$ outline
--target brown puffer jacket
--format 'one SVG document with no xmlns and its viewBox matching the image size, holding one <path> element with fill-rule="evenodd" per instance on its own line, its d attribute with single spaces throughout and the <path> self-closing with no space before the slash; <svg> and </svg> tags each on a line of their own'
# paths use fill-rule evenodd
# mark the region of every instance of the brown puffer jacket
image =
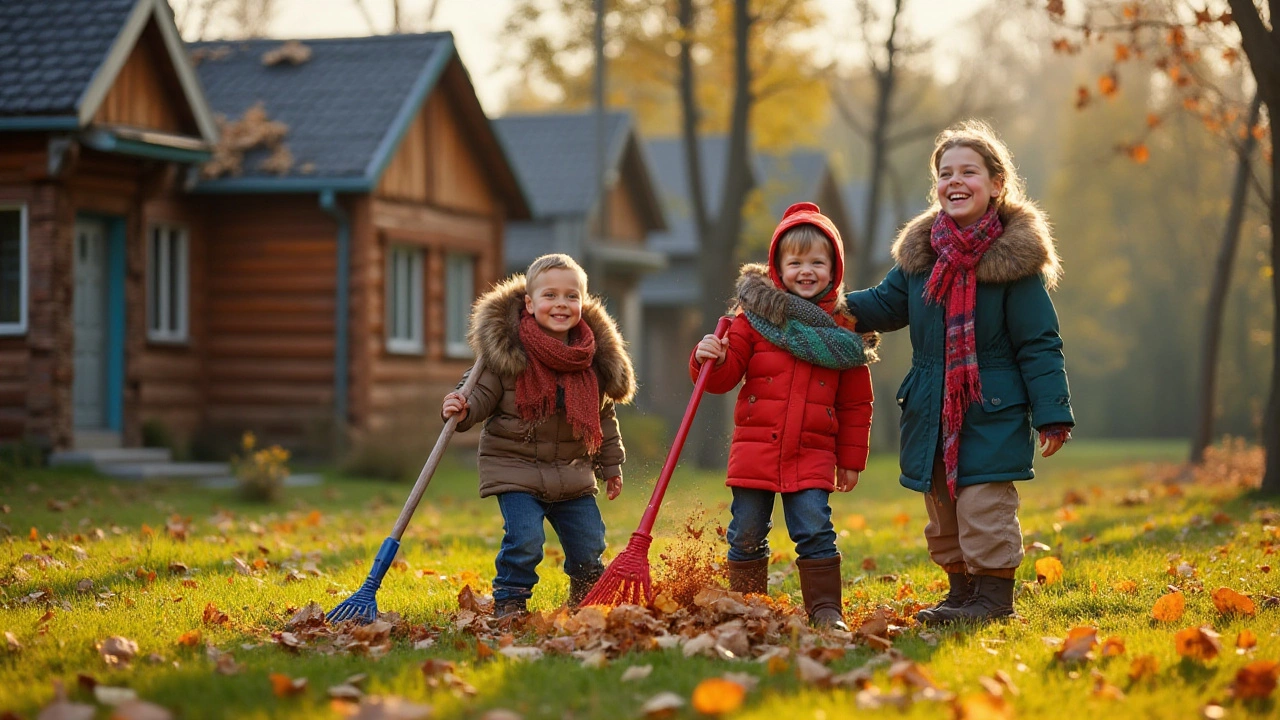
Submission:
<svg viewBox="0 0 1280 720">
<path fill-rule="evenodd" d="M 470 397 L 468 415 L 456 427 L 463 432 L 484 419 L 478 462 L 481 498 L 512 491 L 530 493 L 545 501 L 562 501 L 597 493 L 596 480 L 620 476 L 625 456 L 613 405 L 630 403 L 636 389 L 633 366 L 617 327 L 597 298 L 584 298 L 581 319 L 591 327 L 596 341 L 595 367 L 601 393 L 600 415 L 603 443 L 597 455 L 589 456 L 583 443 L 575 438 L 563 409 L 537 426 L 528 427 L 516 410 L 516 378 L 526 368 L 527 358 L 519 339 L 518 326 L 525 295 L 525 277 L 517 275 L 499 284 L 476 301 L 472 312 L 468 341 L 473 351 L 484 357 L 486 366 Z"/>
</svg>

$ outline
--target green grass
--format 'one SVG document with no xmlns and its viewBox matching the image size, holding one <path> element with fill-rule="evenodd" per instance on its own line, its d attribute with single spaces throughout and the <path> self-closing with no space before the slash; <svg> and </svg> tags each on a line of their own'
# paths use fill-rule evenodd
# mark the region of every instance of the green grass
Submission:
<svg viewBox="0 0 1280 720">
<path fill-rule="evenodd" d="M 52 679 L 61 678 L 81 702 L 93 701 L 75 686 L 81 673 L 110 686 L 129 686 L 142 698 L 175 710 L 183 718 L 337 717 L 324 692 L 356 672 L 369 675 L 365 691 L 433 704 L 438 718 L 479 717 L 487 708 L 504 707 L 532 718 L 637 718 L 643 701 L 666 689 L 687 699 L 700 680 L 736 670 L 762 678 L 733 717 L 772 718 L 784 711 L 807 719 L 852 715 L 855 691 L 808 687 L 790 673 L 768 674 L 763 664 L 682 657 L 678 649 L 623 657 L 601 670 L 583 669 L 575 658 L 551 657 L 534 662 L 477 661 L 474 638 L 445 632 L 430 650 L 415 650 L 403 639 L 382 659 L 288 653 L 268 640 L 293 608 L 315 601 L 329 609 L 361 583 L 410 486 L 329 476 L 322 486 L 292 489 L 276 507 L 243 503 L 233 493 L 181 484 L 121 484 L 77 471 L 14 470 L 0 480 L 4 542 L 0 557 L 0 631 L 14 634 L 22 648 L 8 651 L 0 638 L 0 710 L 33 719 L 53 696 Z M 1125 495 L 1148 485 L 1149 463 L 1182 460 L 1182 443 L 1075 441 L 1057 457 L 1039 462 L 1037 480 L 1021 484 L 1023 534 L 1052 548 L 1067 568 L 1063 583 L 1042 587 L 1027 584 L 1016 605 L 1025 620 L 942 634 L 933 646 L 910 629 L 894 643 L 948 689 L 962 695 L 980 691 L 979 678 L 1003 669 L 1022 691 L 1012 701 L 1018 717 L 1065 718 L 1086 711 L 1125 717 L 1190 717 L 1211 698 L 1228 702 L 1228 717 L 1275 715 L 1274 701 L 1229 704 L 1226 691 L 1238 669 L 1251 659 L 1280 659 L 1279 610 L 1261 605 L 1256 618 L 1223 618 L 1208 597 L 1221 585 L 1261 598 L 1280 594 L 1262 542 L 1270 536 L 1254 513 L 1271 505 L 1228 488 L 1189 486 L 1181 497 L 1152 489 L 1148 502 L 1124 504 Z M 502 524 L 495 500 L 477 498 L 474 470 L 457 462 L 439 471 L 403 541 L 407 570 L 392 569 L 378 595 L 380 609 L 397 611 L 414 624 L 445 625 L 464 580 L 487 592 Z M 845 564 L 846 598 L 858 606 L 893 602 L 901 584 L 909 582 L 925 600 L 942 574 L 929 563 L 922 535 L 926 515 L 919 495 L 897 486 L 896 457 L 876 456 L 853 494 L 831 496 Z M 680 472 L 668 494 L 655 536 L 659 549 L 694 508 L 703 507 L 713 522 L 727 524 L 729 494 L 718 475 Z M 629 465 L 627 489 L 616 502 L 601 501 L 612 551 L 622 549 L 648 498 L 658 467 Z M 1126 654 L 1075 668 L 1058 664 L 1045 640 L 1083 623 L 1097 626 L 1100 638 L 1121 636 Z M 1208 663 L 1178 661 L 1173 632 L 1200 623 L 1221 632 L 1225 652 Z M 474 698 L 428 688 L 418 668 L 430 656 L 456 661 L 459 676 L 478 690 Z M 549 611 L 563 602 L 568 583 L 552 556 L 541 567 L 532 607 Z M 1172 581 L 1187 587 L 1187 616 L 1167 626 L 1150 620 L 1150 607 Z M 93 646 L 113 634 L 137 640 L 140 657 L 128 668 L 108 668 Z M 275 698 L 267 678 L 271 672 L 309 678 L 309 690 L 293 698 Z M 1130 659 L 1149 652 L 1161 663 L 1155 680 L 1129 686 Z M 232 677 L 214 673 L 203 642 L 233 653 L 244 669 Z M 1118 702 L 1090 698 L 1093 667 L 1128 694 Z M 919 702 L 906 711 L 879 710 L 886 717 L 937 717 L 948 712 L 934 702 Z M 1167 574 L 1174 552 L 1200 571 L 1194 583 Z M 1258 648 L 1248 656 L 1234 654 L 1234 638 L 1245 627 L 1258 635 Z M 232 617 L 227 627 L 202 625 L 201 613 L 209 602 Z M 874 653 L 863 647 L 831 665 L 839 672 L 864 664 Z M 185 542 L 168 536 L 164 525 L 175 514 L 192 525 Z M 648 679 L 622 684 L 618 677 L 633 663 L 654 666 Z M 287 572 L 312 561 L 323 575 L 286 583 Z M 773 548 L 789 555 L 792 548 L 778 511 Z M 232 557 L 270 563 L 251 577 L 237 571 Z M 1089 501 L 1064 515 L 1062 499 L 1071 489 Z M 196 628 L 203 633 L 199 647 L 180 646 L 177 637 Z M 1034 581 L 1034 561 L 1045 553 L 1030 553 L 1018 580 Z M 1136 594 L 1117 592 L 1112 585 L 1128 579 L 1139 585 Z M 186 577 L 168 573 L 174 561 L 190 568 Z M 1231 524 L 1207 522 L 1219 511 L 1232 517 Z M 793 575 L 780 588 L 799 597 Z M 860 569 L 867 556 L 876 559 L 874 572 Z M 92 580 L 92 593 L 78 592 L 78 582 Z M 875 683 L 891 685 L 880 667 Z M 42 568 L 39 555 L 59 561 Z M 696 717 L 687 705 L 679 717 Z"/>
</svg>

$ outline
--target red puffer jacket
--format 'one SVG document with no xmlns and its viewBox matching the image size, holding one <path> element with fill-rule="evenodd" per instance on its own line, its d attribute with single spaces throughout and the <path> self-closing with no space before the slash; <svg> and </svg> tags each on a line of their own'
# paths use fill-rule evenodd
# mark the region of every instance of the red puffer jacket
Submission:
<svg viewBox="0 0 1280 720">
<path fill-rule="evenodd" d="M 869 368 L 865 365 L 843 370 L 824 368 L 799 359 L 765 339 L 740 311 L 729 328 L 726 360 L 711 371 L 706 390 L 713 393 L 728 393 L 746 376 L 734 409 L 734 428 L 728 466 L 727 486 L 791 492 L 813 488 L 833 491 L 836 467 L 860 471 L 866 468 L 873 397 Z M 786 292 L 772 262 L 781 235 L 790 226 L 804 222 L 818 226 L 832 241 L 835 253 L 831 291 L 817 303 L 834 315 L 845 312 L 842 301 L 843 252 L 837 231 L 813 204 L 803 203 L 788 210 L 770 245 L 770 265 L 744 265 L 739 282 L 738 304 L 752 309 L 751 303 L 776 303 Z M 701 364 L 690 355 L 690 376 L 696 379 Z M 853 326 L 847 318 L 838 317 L 841 325 Z"/>
</svg>

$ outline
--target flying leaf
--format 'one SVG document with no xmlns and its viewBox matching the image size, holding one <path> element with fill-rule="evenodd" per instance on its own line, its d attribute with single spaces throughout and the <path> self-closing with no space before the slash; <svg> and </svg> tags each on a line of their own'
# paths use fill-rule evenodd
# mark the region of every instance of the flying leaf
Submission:
<svg viewBox="0 0 1280 720">
<path fill-rule="evenodd" d="M 1213 659 L 1220 653 L 1221 647 L 1218 633 L 1206 627 L 1190 627 L 1178 632 L 1175 636 L 1175 644 L 1178 655 L 1187 658 L 1204 661 Z"/>
<path fill-rule="evenodd" d="M 1181 592 L 1173 592 L 1163 596 L 1157 600 L 1153 607 L 1152 616 L 1155 620 L 1163 622 L 1175 622 L 1183 616 L 1185 609 L 1185 598 Z"/>
<path fill-rule="evenodd" d="M 306 689 L 308 682 L 306 678 L 292 678 L 287 675 L 279 673 L 270 673 L 269 678 L 273 692 L 278 697 L 288 697 L 302 693 Z"/>
<path fill-rule="evenodd" d="M 1252 599 L 1226 587 L 1222 587 L 1213 593 L 1212 600 L 1219 613 L 1226 615 L 1237 614 L 1252 617 L 1256 615 L 1256 608 Z"/>
<path fill-rule="evenodd" d="M 746 690 L 742 685 L 722 678 L 709 678 L 701 682 L 694 690 L 692 696 L 692 705 L 694 709 L 703 714 L 716 715 L 734 711 L 742 705 Z"/>
<path fill-rule="evenodd" d="M 1280 663 L 1268 660 L 1258 660 L 1248 664 L 1237 672 L 1231 688 L 1232 694 L 1235 698 L 1245 700 L 1268 698 L 1277 686 L 1277 680 L 1280 676 Z"/>
<path fill-rule="evenodd" d="M 1094 648 L 1098 644 L 1096 627 L 1080 626 L 1070 630 L 1056 656 L 1061 662 L 1073 662 L 1090 659 Z"/>
<path fill-rule="evenodd" d="M 1055 557 L 1050 556 L 1036 560 L 1035 567 L 1038 582 L 1043 585 L 1049 585 L 1062 581 L 1065 571 L 1064 567 L 1059 559 Z"/>
<path fill-rule="evenodd" d="M 1158 662 L 1154 655 L 1146 654 L 1135 658 L 1131 663 L 1128 675 L 1131 681 L 1136 682 L 1144 678 L 1153 676 L 1158 672 L 1159 666 Z"/>
</svg>

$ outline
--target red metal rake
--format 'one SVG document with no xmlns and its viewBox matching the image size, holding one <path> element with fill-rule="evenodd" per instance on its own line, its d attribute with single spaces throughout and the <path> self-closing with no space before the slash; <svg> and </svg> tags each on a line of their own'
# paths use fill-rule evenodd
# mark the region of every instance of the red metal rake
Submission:
<svg viewBox="0 0 1280 720">
<path fill-rule="evenodd" d="M 660 506 L 704 392 L 714 362 L 704 362 L 699 372 L 690 400 L 651 497 L 637 530 L 632 534 L 627 546 L 611 563 L 581 603 L 582 606 L 598 605 L 613 606 L 624 604 L 649 605 L 653 599 L 648 553 L 652 540 L 651 532 Z M 727 331 L 732 319 L 728 317 L 720 317 L 714 335 L 721 339 Z"/>
</svg>

